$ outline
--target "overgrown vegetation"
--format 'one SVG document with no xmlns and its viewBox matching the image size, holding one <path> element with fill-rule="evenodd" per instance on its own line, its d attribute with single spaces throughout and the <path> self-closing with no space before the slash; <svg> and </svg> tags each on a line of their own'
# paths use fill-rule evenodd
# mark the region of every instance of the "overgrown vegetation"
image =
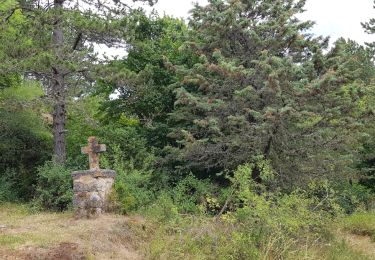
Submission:
<svg viewBox="0 0 375 260">
<path fill-rule="evenodd" d="M 154 259 L 365 259 L 368 253 L 353 249 L 344 235 L 356 235 L 375 240 L 374 191 L 375 167 L 375 86 L 374 43 L 361 45 L 350 39 L 339 39 L 330 45 L 328 39 L 308 33 L 314 23 L 295 18 L 303 11 L 305 1 L 279 0 L 209 0 L 206 6 L 195 5 L 189 23 L 170 17 L 161 17 L 157 14 L 146 15 L 142 9 L 125 9 L 109 20 L 97 14 L 89 19 L 69 5 L 69 1 L 55 1 L 60 7 L 50 6 L 42 12 L 34 2 L 9 0 L 0 4 L 0 56 L 4 62 L 0 66 L 0 202 L 27 203 L 22 207 L 11 204 L 4 204 L 2 209 L 18 218 L 32 218 L 28 209 L 35 211 L 70 211 L 72 195 L 71 171 L 87 168 L 87 158 L 79 152 L 89 136 L 97 136 L 109 148 L 101 157 L 101 167 L 116 170 L 117 178 L 110 198 L 112 211 L 119 215 L 143 214 L 142 223 L 129 233 L 138 239 L 135 246 L 145 248 L 143 257 Z M 124 40 L 127 56 L 116 60 L 99 62 L 92 48 L 94 41 L 111 44 Z M 0 234 L 0 248 L 14 249 L 31 241 L 40 246 L 49 239 L 39 233 Z M 67 108 L 66 124 L 59 133 L 67 137 L 59 139 L 68 156 L 53 153 L 53 142 L 56 150 L 56 101 L 60 107 Z M 63 98 L 58 100 L 52 94 L 57 75 L 66 69 Z M 119 243 L 109 242 L 110 246 L 123 244 L 125 224 L 115 221 L 109 236 L 115 236 Z M 78 34 L 76 39 L 69 37 L 56 51 L 50 31 Z M 32 35 L 24 30 L 40 23 L 48 29 Z M 373 20 L 362 25 L 367 32 L 374 33 Z M 61 18 L 58 28 L 47 23 L 56 16 Z M 62 65 L 53 72 L 55 62 Z M 73 42 L 75 49 L 67 49 Z"/>
</svg>

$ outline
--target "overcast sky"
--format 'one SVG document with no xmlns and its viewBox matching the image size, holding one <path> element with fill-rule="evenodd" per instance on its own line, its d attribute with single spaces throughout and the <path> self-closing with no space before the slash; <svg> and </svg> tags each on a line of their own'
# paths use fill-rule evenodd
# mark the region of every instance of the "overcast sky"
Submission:
<svg viewBox="0 0 375 260">
<path fill-rule="evenodd" d="M 375 10 L 373 7 L 374 0 L 307 0 L 306 7 L 305 5 L 306 12 L 299 16 L 301 20 L 312 20 L 316 22 L 316 24 L 312 31 L 316 35 L 331 36 L 331 44 L 339 37 L 349 38 L 355 40 L 362 45 L 365 42 L 375 42 L 375 35 L 369 35 L 365 33 L 360 23 L 368 21 L 371 18 L 375 18 Z M 197 2 L 202 5 L 207 4 L 207 0 L 158 0 L 158 3 L 153 7 L 158 11 L 160 15 L 167 14 L 175 17 L 187 19 L 189 15 L 189 11 L 193 8 L 193 3 Z M 118 58 L 122 57 L 127 54 L 122 48 L 115 50 L 100 44 L 99 53 L 104 53 L 113 57 L 118 56 Z M 147 10 L 151 10 L 152 9 L 142 5 L 141 6 Z"/>
<path fill-rule="evenodd" d="M 341 36 L 353 39 L 360 43 L 372 41 L 375 41 L 375 36 L 366 34 L 363 30 L 360 23 L 368 20 L 372 17 L 375 18 L 375 9 L 373 9 L 373 0 L 307 0 L 307 3 L 305 7 L 306 11 L 301 17 L 305 20 L 308 19 L 317 22 L 312 32 L 318 35 L 331 36 L 331 39 L 334 40 Z M 189 0 L 158 0 L 158 3 L 154 6 L 160 14 L 164 13 L 176 17 L 180 17 L 187 18 L 189 10 L 193 7 L 193 2 L 197 2 L 201 4 L 206 4 L 208 0 L 199 0 L 195 1 Z"/>
</svg>

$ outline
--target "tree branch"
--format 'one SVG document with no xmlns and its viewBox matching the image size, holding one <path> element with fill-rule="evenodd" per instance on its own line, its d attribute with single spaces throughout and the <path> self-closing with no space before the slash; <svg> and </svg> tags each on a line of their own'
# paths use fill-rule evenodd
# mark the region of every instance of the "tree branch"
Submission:
<svg viewBox="0 0 375 260">
<path fill-rule="evenodd" d="M 18 8 L 14 8 L 11 12 L 3 21 L 3 23 L 5 23 L 9 21 L 9 20 L 13 15 L 17 9 Z"/>
<path fill-rule="evenodd" d="M 78 45 L 82 38 L 82 34 L 83 35 L 81 31 L 77 36 L 73 45 L 73 46 L 72 50 L 75 51 L 77 49 Z"/>
</svg>

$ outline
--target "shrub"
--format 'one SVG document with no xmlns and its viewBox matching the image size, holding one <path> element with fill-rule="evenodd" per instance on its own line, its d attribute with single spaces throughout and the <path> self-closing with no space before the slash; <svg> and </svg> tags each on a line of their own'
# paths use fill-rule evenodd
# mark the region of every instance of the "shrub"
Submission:
<svg viewBox="0 0 375 260">
<path fill-rule="evenodd" d="M 160 222 L 168 222 L 175 221 L 179 220 L 178 207 L 174 204 L 173 200 L 168 193 L 162 192 L 159 196 L 157 200 L 153 203 L 148 212 L 148 215 L 152 217 L 155 221 Z"/>
<path fill-rule="evenodd" d="M 4 174 L 0 175 L 0 202 L 12 202 L 17 200 L 17 194 L 14 188 L 15 186 L 15 184 L 11 177 L 15 175 L 14 171 L 8 169 Z"/>
<path fill-rule="evenodd" d="M 52 145 L 52 136 L 48 127 L 43 121 L 40 115 L 46 108 L 40 98 L 43 94 L 42 85 L 34 81 L 23 80 L 21 75 L 0 75 L 0 102 L 0 172 L 2 200 L 13 200 L 28 201 L 32 199 L 33 194 L 33 186 L 36 182 L 36 171 L 37 167 L 43 164 L 50 156 Z M 9 191 L 12 193 L 10 197 Z M 5 192 L 8 193 L 5 197 Z"/>
<path fill-rule="evenodd" d="M 341 215 L 339 214 L 343 213 L 350 214 L 358 210 L 364 210 L 368 208 L 368 204 L 372 195 L 369 189 L 364 186 L 355 183 L 351 184 L 347 182 L 342 182 L 332 183 L 327 180 L 322 180 L 320 181 L 316 181 L 309 184 L 309 188 L 307 191 L 308 196 L 315 201 L 316 208 L 328 212 L 333 216 Z"/>
<path fill-rule="evenodd" d="M 332 216 L 337 216 L 343 214 L 343 209 L 341 205 L 340 205 L 338 201 L 340 194 L 338 190 L 334 188 L 332 184 L 327 180 L 321 180 L 317 181 L 314 181 L 309 184 L 307 189 L 305 193 L 307 197 L 313 201 L 313 209 L 323 211 L 328 213 Z"/>
<path fill-rule="evenodd" d="M 370 189 L 362 185 L 356 183 L 352 184 L 346 183 L 346 184 L 338 186 L 337 188 L 339 195 L 338 200 L 337 198 L 338 203 L 344 210 L 347 214 L 350 214 L 358 210 L 364 210 L 368 209 L 368 204 L 372 196 L 371 191 Z"/>
<path fill-rule="evenodd" d="M 119 213 L 124 214 L 128 213 L 132 211 L 148 205 L 153 201 L 155 197 L 154 192 L 149 182 L 149 173 L 135 170 L 125 172 L 117 172 L 117 175 L 112 195 L 111 196 L 111 206 L 113 210 Z"/>
<path fill-rule="evenodd" d="M 251 175 L 254 165 L 252 164 L 246 164 L 238 167 L 231 179 L 232 185 L 232 199 L 235 209 L 233 212 L 228 212 L 222 216 L 222 219 L 238 227 L 237 231 L 245 237 L 251 234 L 255 242 L 266 257 L 279 258 L 284 258 L 291 247 L 297 247 L 299 243 L 313 239 L 314 240 L 328 239 L 329 234 L 326 229 L 324 223 L 329 223 L 329 216 L 322 211 L 316 208 L 313 200 L 307 196 L 305 192 L 297 190 L 289 194 L 270 193 L 266 191 L 265 187 L 253 181 Z"/>
<path fill-rule="evenodd" d="M 326 226 L 330 221 L 330 215 L 317 208 L 314 200 L 308 197 L 306 193 L 298 190 L 290 194 L 272 193 L 266 191 L 265 187 L 254 182 L 251 175 L 256 164 L 246 164 L 239 167 L 230 179 L 231 185 L 227 192 L 226 208 L 222 215 L 218 214 L 213 218 L 208 215 L 180 214 L 178 213 L 194 213 L 201 196 L 207 196 L 212 199 L 216 199 L 221 208 L 225 208 L 220 198 L 216 197 L 211 186 L 190 176 L 177 185 L 175 189 L 161 197 L 149 211 L 153 212 L 152 217 L 164 220 L 168 220 L 168 224 L 161 227 L 156 233 L 156 238 L 152 241 L 150 250 L 151 258 L 160 258 L 177 259 L 182 258 L 193 259 L 284 259 L 292 255 L 295 251 L 304 247 L 304 250 L 312 249 L 323 241 L 327 241 L 332 238 Z M 175 195 L 172 200 L 171 195 Z"/>
<path fill-rule="evenodd" d="M 53 162 L 46 162 L 44 165 L 38 168 L 37 178 L 36 193 L 33 203 L 35 207 L 56 211 L 62 211 L 67 209 L 71 204 L 73 195 L 72 186 L 72 179 L 70 175 L 71 171 L 63 166 L 56 164 Z"/>
<path fill-rule="evenodd" d="M 190 174 L 178 183 L 171 193 L 173 199 L 175 204 L 178 205 L 178 211 L 181 213 L 198 213 L 207 209 L 211 210 L 215 208 L 216 198 L 211 195 L 214 189 L 213 185 L 208 182 L 208 180 L 199 180 L 191 174 Z"/>
<path fill-rule="evenodd" d="M 115 170 L 117 174 L 113 191 L 110 198 L 110 207 L 115 211 L 122 214 L 125 214 L 144 206 L 148 205 L 155 200 L 155 193 L 151 184 L 151 179 L 152 171 L 150 166 L 153 159 L 152 154 L 148 154 L 148 156 L 143 159 L 144 162 L 143 167 L 136 167 L 131 159 L 125 160 L 123 156 L 124 152 L 120 146 L 114 145 L 110 149 L 110 154 L 101 158 L 104 166 Z"/>
</svg>

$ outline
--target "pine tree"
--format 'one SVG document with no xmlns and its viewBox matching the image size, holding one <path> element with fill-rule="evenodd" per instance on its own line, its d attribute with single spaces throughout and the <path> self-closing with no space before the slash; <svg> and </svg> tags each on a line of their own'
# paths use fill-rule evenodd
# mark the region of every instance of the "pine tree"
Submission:
<svg viewBox="0 0 375 260">
<path fill-rule="evenodd" d="M 362 176 L 361 183 L 374 190 L 375 185 L 375 130 L 375 121 L 374 117 L 375 111 L 375 93 L 375 84 L 374 80 L 375 76 L 374 74 L 372 82 L 368 83 L 368 88 L 373 91 L 368 91 L 369 95 L 369 102 L 372 102 L 371 112 L 373 112 L 369 114 L 372 115 L 371 119 L 367 121 L 365 134 L 363 138 L 363 149 L 361 152 L 362 160 L 359 166 L 363 175 Z M 363 28 L 364 28 L 366 33 L 371 34 L 375 34 L 375 18 L 371 18 L 368 22 L 362 23 Z M 366 43 L 371 51 L 372 63 L 374 60 L 375 42 Z"/>
<path fill-rule="evenodd" d="M 54 151 L 56 161 L 63 164 L 66 159 L 65 137 L 66 101 L 68 86 L 78 84 L 81 79 L 92 79 L 89 74 L 95 69 L 93 65 L 104 62 L 98 60 L 94 48 L 94 44 L 104 44 L 108 46 L 113 46 L 121 42 L 124 37 L 126 22 L 125 18 L 131 8 L 123 1 L 93 1 L 83 0 L 77 1 L 67 0 L 41 1 L 20 1 L 9 0 L 1 4 L 1 11 L 2 27 L 15 35 L 20 35 L 21 39 L 14 37 L 21 43 L 17 46 L 11 41 L 4 42 L 2 50 L 5 55 L 1 72 L 15 71 L 40 80 L 44 83 L 52 100 L 54 109 L 53 116 Z M 138 0 L 151 4 L 153 0 Z"/>
<path fill-rule="evenodd" d="M 353 75 L 353 79 L 345 72 L 353 65 L 349 62 L 342 64 L 336 63 L 340 57 L 331 57 L 323 54 L 329 40 L 321 37 L 314 37 L 307 32 L 314 23 L 297 20 L 296 14 L 303 12 L 304 1 L 282 0 L 273 1 L 261 0 L 211 0 L 207 6 L 196 6 L 192 13 L 192 19 L 190 23 L 192 33 L 190 42 L 186 43 L 185 49 L 196 53 L 201 59 L 191 67 L 176 66 L 180 80 L 175 84 L 177 100 L 170 118 L 177 126 L 169 135 L 176 140 L 176 145 L 166 146 L 165 151 L 169 154 L 163 163 L 183 174 L 191 172 L 203 177 L 213 176 L 236 169 L 238 165 L 248 162 L 258 163 L 252 174 L 254 180 L 261 182 L 267 178 L 262 175 L 262 164 L 256 162 L 263 161 L 270 162 L 277 176 L 279 186 L 289 187 L 301 183 L 306 184 L 309 179 L 320 176 L 328 177 L 352 172 L 351 167 L 354 159 L 350 154 L 353 149 L 358 148 L 357 134 L 350 134 L 358 114 L 353 113 L 357 108 L 351 103 L 356 96 L 345 96 L 343 90 L 348 82 L 353 83 L 360 75 Z M 350 60 L 350 56 L 345 56 L 341 62 L 346 59 Z"/>
</svg>

